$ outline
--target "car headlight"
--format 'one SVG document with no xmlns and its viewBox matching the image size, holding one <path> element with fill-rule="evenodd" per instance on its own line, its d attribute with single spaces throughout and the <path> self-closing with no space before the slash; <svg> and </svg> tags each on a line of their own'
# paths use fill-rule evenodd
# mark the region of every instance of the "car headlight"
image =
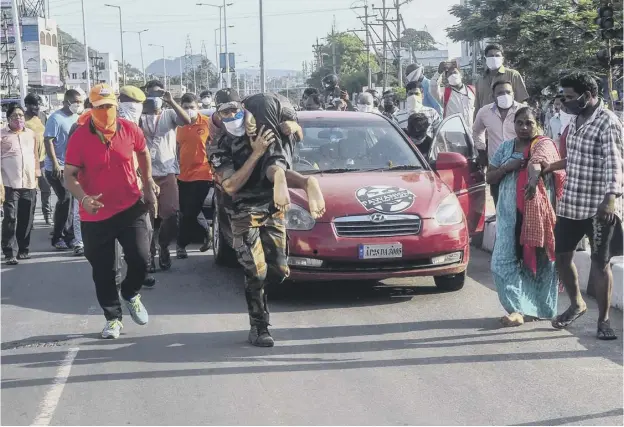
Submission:
<svg viewBox="0 0 624 427">
<path fill-rule="evenodd" d="M 307 210 L 295 204 L 291 204 L 285 216 L 286 220 L 286 229 L 289 230 L 307 231 L 312 229 L 315 225 L 315 221 Z"/>
<path fill-rule="evenodd" d="M 455 225 L 461 223 L 463 219 L 463 212 L 459 202 L 455 194 L 451 194 L 442 201 L 438 207 L 435 215 L 435 219 L 439 225 L 446 226 L 451 225 Z"/>
</svg>

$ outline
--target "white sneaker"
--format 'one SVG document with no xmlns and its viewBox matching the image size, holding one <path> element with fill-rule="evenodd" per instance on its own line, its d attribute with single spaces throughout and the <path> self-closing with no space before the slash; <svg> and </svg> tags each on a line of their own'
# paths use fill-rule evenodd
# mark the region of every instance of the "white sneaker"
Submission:
<svg viewBox="0 0 624 427">
<path fill-rule="evenodd" d="M 119 338 L 121 329 L 123 328 L 122 322 L 116 319 L 107 321 L 106 325 L 101 334 L 102 338 L 107 339 L 115 339 Z"/>
</svg>

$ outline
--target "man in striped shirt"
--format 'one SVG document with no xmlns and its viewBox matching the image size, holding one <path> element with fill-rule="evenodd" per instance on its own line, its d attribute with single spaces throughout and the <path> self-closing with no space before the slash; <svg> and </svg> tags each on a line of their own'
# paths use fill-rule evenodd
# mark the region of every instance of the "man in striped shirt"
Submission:
<svg viewBox="0 0 624 427">
<path fill-rule="evenodd" d="M 394 119 L 406 133 L 408 129 L 408 120 L 411 115 L 415 113 L 421 113 L 425 115 L 429 121 L 429 127 L 427 131 L 427 135 L 433 138 L 434 134 L 441 123 L 441 118 L 438 112 L 434 109 L 423 105 L 423 88 L 416 82 L 411 82 L 406 85 L 407 97 L 404 109 L 400 110 L 392 116 Z"/>
</svg>

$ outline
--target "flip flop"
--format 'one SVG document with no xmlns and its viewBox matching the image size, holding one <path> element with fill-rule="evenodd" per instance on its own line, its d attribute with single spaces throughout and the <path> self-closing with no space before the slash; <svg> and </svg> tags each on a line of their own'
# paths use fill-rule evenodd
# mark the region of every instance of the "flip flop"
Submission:
<svg viewBox="0 0 624 427">
<path fill-rule="evenodd" d="M 575 321 L 582 316 L 587 312 L 587 307 L 581 311 L 577 311 L 577 309 L 570 307 L 562 314 L 558 316 L 552 320 L 552 326 L 556 329 L 565 329 Z"/>
<path fill-rule="evenodd" d="M 614 330 L 610 327 L 610 323 L 609 321 L 606 321 L 598 323 L 597 334 L 597 338 L 600 340 L 604 340 L 606 341 L 611 340 L 615 340 L 617 339 L 617 335 L 616 335 Z"/>
</svg>

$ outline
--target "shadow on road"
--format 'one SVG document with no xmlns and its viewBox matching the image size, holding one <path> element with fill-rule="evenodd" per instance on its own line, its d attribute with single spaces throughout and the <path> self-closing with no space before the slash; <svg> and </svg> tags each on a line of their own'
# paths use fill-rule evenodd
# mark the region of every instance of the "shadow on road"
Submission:
<svg viewBox="0 0 624 427">
<path fill-rule="evenodd" d="M 515 424 L 515 426 L 549 426 L 568 425 L 574 423 L 578 423 L 591 420 L 595 420 L 604 418 L 620 416 L 624 415 L 624 408 L 621 408 L 603 412 L 578 416 L 573 416 L 561 418 L 545 420 L 527 423 L 519 424 Z"/>
<path fill-rule="evenodd" d="M 3 350 L 33 346 L 81 346 L 73 365 L 90 365 L 111 362 L 134 362 L 158 364 L 169 363 L 197 363 L 246 362 L 269 361 L 273 364 L 256 364 L 252 366 L 217 366 L 199 369 L 153 370 L 140 372 L 82 375 L 72 375 L 67 381 L 73 383 L 150 378 L 167 378 L 203 375 L 228 375 L 232 374 L 339 370 L 350 369 L 510 361 L 561 360 L 572 358 L 603 358 L 603 354 L 592 350 L 525 352 L 506 352 L 494 354 L 477 354 L 411 358 L 396 358 L 389 360 L 362 360 L 362 353 L 407 350 L 472 347 L 489 344 L 509 344 L 513 347 L 530 342 L 550 342 L 554 340 L 575 339 L 568 334 L 557 332 L 547 335 L 527 336 L 527 331 L 517 330 L 496 331 L 498 325 L 494 319 L 457 319 L 452 320 L 412 322 L 375 325 L 362 325 L 302 328 L 277 328 L 272 330 L 279 344 L 272 349 L 256 349 L 244 343 L 247 331 L 169 334 L 121 338 L 113 341 L 95 339 L 95 334 L 79 336 L 44 336 L 3 344 Z M 63 350 L 21 354 L 3 354 L 2 365 L 20 365 L 25 368 L 56 367 L 64 356 Z M 470 329 L 473 333 L 412 339 L 399 339 L 379 340 L 382 335 L 418 331 L 445 330 Z M 2 381 L 2 389 L 17 388 L 50 384 L 52 377 L 26 380 L 6 379 Z M 370 340 L 353 342 L 333 342 L 304 344 L 288 343 L 288 341 L 358 337 L 372 336 Z M 544 328 L 534 332 L 545 332 Z"/>
</svg>

